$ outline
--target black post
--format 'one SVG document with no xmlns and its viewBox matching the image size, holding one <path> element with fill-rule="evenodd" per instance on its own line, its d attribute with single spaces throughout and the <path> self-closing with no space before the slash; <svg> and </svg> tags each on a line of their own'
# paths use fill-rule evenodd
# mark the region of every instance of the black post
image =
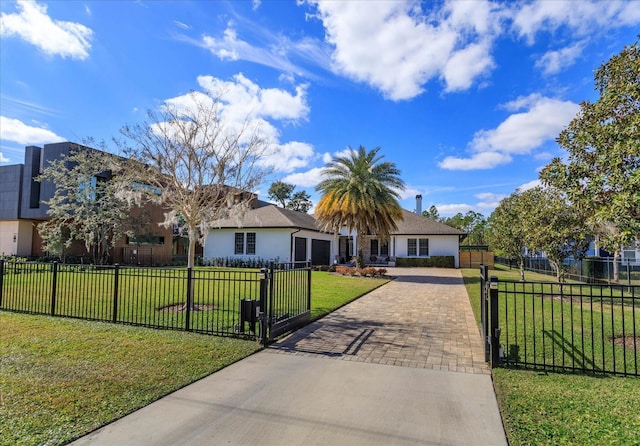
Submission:
<svg viewBox="0 0 640 446">
<path fill-rule="evenodd" d="M 500 362 L 500 329 L 498 325 L 498 297 L 499 293 L 498 288 L 498 280 L 497 276 L 491 276 L 489 289 L 490 299 L 490 321 L 491 367 L 494 368 L 498 366 Z"/>
<path fill-rule="evenodd" d="M 489 304 L 488 295 L 487 282 L 489 270 L 488 265 L 480 265 L 481 273 L 481 291 L 480 295 L 481 303 L 480 301 L 481 313 L 481 326 L 485 356 L 485 362 L 489 362 L 490 360 L 489 328 L 488 319 L 488 302 Z"/>
<path fill-rule="evenodd" d="M 192 280 L 193 280 L 192 276 L 193 268 L 187 268 L 187 287 L 186 306 L 185 313 L 186 311 L 185 322 L 185 330 L 190 332 L 191 328 L 191 308 L 193 299 L 192 292 Z"/>
<path fill-rule="evenodd" d="M 269 270 L 266 268 L 261 268 L 260 273 L 259 308 L 259 321 L 260 325 L 259 342 L 264 345 L 266 345 L 268 341 L 267 334 L 267 298 L 269 283 Z"/>
<path fill-rule="evenodd" d="M 115 323 L 117 322 L 118 302 L 119 279 L 119 265 L 116 262 L 114 270 L 114 280 L 113 303 L 113 309 L 112 322 Z"/>
<path fill-rule="evenodd" d="M 51 303 L 51 315 L 55 317 L 56 299 L 57 284 L 58 262 L 54 261 L 52 265 L 52 280 Z"/>
<path fill-rule="evenodd" d="M 312 274 L 311 261 L 309 261 L 306 266 L 307 268 L 307 305 L 306 310 L 309 311 L 311 310 L 311 298 L 312 278 Z"/>
<path fill-rule="evenodd" d="M 0 308 L 2 308 L 3 292 L 4 271 L 5 262 L 4 259 L 0 259 Z"/>
</svg>

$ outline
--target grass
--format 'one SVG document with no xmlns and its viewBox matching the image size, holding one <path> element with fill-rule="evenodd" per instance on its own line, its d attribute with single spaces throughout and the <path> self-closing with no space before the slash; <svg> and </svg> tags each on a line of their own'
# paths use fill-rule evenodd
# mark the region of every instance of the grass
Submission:
<svg viewBox="0 0 640 446">
<path fill-rule="evenodd" d="M 182 332 L 154 330 L 111 324 L 0 312 L 0 431 L 0 445 L 47 445 L 62 444 L 145 405 L 181 387 L 197 380 L 256 351 L 259 347 L 255 342 L 199 335 Z"/>
<path fill-rule="evenodd" d="M 253 353 L 259 349 L 257 342 L 200 335 L 186 332 L 150 329 L 98 322 L 20 314 L 0 311 L 0 446 L 60 445 L 70 441 Z M 312 272 L 312 318 L 317 319 L 350 301 L 383 284 L 386 280 L 335 276 L 325 272 Z"/>
<path fill-rule="evenodd" d="M 543 372 L 513 368 L 498 368 L 493 370 L 494 385 L 504 424 L 511 445 L 636 445 L 640 435 L 640 379 L 597 375 L 583 375 L 567 373 Z M 478 270 L 464 269 L 463 274 L 474 312 L 478 321 L 480 317 L 480 283 Z M 519 280 L 518 272 L 499 268 L 490 272 L 503 280 Z M 549 281 L 548 276 L 527 273 L 527 280 Z"/>
</svg>

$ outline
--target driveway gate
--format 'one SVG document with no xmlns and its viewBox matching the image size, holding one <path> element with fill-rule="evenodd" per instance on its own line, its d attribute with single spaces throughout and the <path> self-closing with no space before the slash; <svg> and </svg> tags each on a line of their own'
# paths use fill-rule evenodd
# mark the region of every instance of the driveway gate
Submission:
<svg viewBox="0 0 640 446">
<path fill-rule="evenodd" d="M 261 268 L 260 273 L 260 291 L 259 300 L 241 300 L 241 311 L 240 330 L 244 331 L 245 324 L 249 323 L 261 343 L 266 344 L 283 334 L 309 322 L 310 318 L 311 294 L 311 268 L 309 262 L 275 263 L 268 268 Z M 256 324 L 259 324 L 259 332 L 255 331 Z"/>
</svg>

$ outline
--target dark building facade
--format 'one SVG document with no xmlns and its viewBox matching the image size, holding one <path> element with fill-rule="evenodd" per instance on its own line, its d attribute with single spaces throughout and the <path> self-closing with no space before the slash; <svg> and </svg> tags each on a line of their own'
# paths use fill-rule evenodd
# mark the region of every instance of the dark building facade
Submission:
<svg viewBox="0 0 640 446">
<path fill-rule="evenodd" d="M 55 185 L 48 181 L 39 182 L 35 180 L 51 162 L 63 156 L 68 156 L 71 150 L 84 147 L 71 141 L 43 145 L 43 147 L 26 146 L 24 164 L 0 166 L 0 256 L 40 257 L 49 254 L 44 251 L 42 240 L 38 233 L 38 225 L 48 219 L 48 206 L 44 203 L 51 199 L 55 192 Z M 187 243 L 171 229 L 158 224 L 164 219 L 164 209 L 149 204 L 145 209 L 150 216 L 150 222 L 144 233 L 132 238 L 126 237 L 118 241 L 112 252 L 111 258 L 112 262 L 152 265 L 150 264 L 170 263 L 185 256 Z M 83 241 L 77 241 L 69 248 L 65 249 L 64 255 L 77 257 L 88 256 Z M 140 210 L 133 209 L 131 214 L 138 214 Z"/>
</svg>

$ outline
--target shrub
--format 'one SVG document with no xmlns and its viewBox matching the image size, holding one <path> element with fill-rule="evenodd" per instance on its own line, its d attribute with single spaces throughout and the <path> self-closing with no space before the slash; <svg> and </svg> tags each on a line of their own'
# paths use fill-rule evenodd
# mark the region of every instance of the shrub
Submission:
<svg viewBox="0 0 640 446">
<path fill-rule="evenodd" d="M 455 268 L 455 258 L 452 256 L 434 256 L 427 258 L 396 258 L 396 266 L 401 267 L 432 267 Z"/>
</svg>

